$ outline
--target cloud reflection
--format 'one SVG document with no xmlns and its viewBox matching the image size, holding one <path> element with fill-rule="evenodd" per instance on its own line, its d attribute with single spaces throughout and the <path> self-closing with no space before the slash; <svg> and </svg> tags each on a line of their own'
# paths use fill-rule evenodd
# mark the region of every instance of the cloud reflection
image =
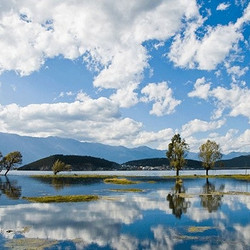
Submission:
<svg viewBox="0 0 250 250">
<path fill-rule="evenodd" d="M 6 240 L 18 237 L 46 239 L 50 239 L 62 241 L 66 239 L 71 241 L 78 240 L 75 244 L 78 250 L 92 244 L 102 247 L 108 246 L 113 249 L 173 249 L 178 246 L 187 242 L 192 245 L 192 249 L 199 249 L 199 247 L 206 249 L 212 249 L 216 245 L 220 249 L 232 249 L 232 244 L 234 247 L 238 241 L 241 248 L 250 245 L 250 239 L 249 234 L 250 228 L 249 224 L 241 224 L 239 220 L 231 218 L 229 212 L 235 210 L 230 210 L 231 200 L 236 202 L 247 211 L 249 204 L 249 199 L 245 196 L 241 196 L 234 197 L 227 195 L 215 199 L 216 206 L 212 205 L 212 211 L 208 210 L 207 207 L 202 208 L 201 203 L 201 198 L 198 193 L 193 196 L 188 196 L 189 192 L 188 185 L 180 184 L 176 183 L 171 191 L 169 188 L 163 189 L 153 189 L 148 192 L 142 193 L 132 193 L 115 195 L 115 199 L 102 199 L 98 201 L 86 203 L 63 203 L 43 204 L 33 203 L 4 206 L 0 206 L 0 222 L 1 234 Z M 179 195 L 185 202 L 184 211 L 180 219 L 176 220 L 176 214 L 172 215 L 173 210 L 166 199 L 169 193 Z M 210 230 L 215 234 L 216 242 L 214 246 L 208 243 L 206 236 L 198 233 L 188 234 L 188 226 L 200 226 L 201 224 L 212 227 L 214 231 Z M 201 188 L 206 196 L 213 195 L 215 191 L 219 189 L 215 184 L 212 185 L 206 184 Z M 222 203 L 228 208 L 227 213 L 222 209 Z M 184 217 L 185 225 L 179 223 Z M 225 190 L 230 190 L 230 186 L 225 185 Z M 194 241 L 194 237 L 198 237 L 200 242 Z M 205 191 L 211 191 L 212 188 L 212 194 Z M 139 227 L 141 232 L 137 232 Z"/>
</svg>

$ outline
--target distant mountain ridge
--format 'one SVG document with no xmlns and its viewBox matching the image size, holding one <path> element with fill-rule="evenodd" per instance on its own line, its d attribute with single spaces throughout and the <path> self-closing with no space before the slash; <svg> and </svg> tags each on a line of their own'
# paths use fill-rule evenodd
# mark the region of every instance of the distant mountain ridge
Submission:
<svg viewBox="0 0 250 250">
<path fill-rule="evenodd" d="M 72 155 L 81 155 L 102 158 L 119 163 L 122 163 L 127 161 L 132 160 L 147 158 L 161 157 L 165 157 L 165 151 L 158 150 L 149 148 L 144 146 L 130 149 L 122 146 L 112 146 L 106 145 L 99 143 L 95 143 L 81 142 L 73 139 L 69 139 L 56 137 L 39 138 L 35 137 L 21 136 L 14 134 L 0 133 L 0 151 L 3 155 L 16 150 L 21 152 L 23 156 L 23 165 L 27 164 L 48 156 L 57 154 Z"/>
<path fill-rule="evenodd" d="M 20 151 L 23 156 L 23 165 L 27 164 L 48 156 L 57 154 L 72 155 L 80 155 L 89 156 L 107 159 L 107 160 L 119 163 L 123 163 L 128 161 L 151 158 L 165 158 L 166 150 L 160 150 L 154 149 L 144 146 L 139 147 L 135 148 L 127 148 L 123 146 L 114 146 L 106 145 L 99 143 L 94 143 L 82 142 L 72 139 L 56 137 L 39 138 L 37 137 L 22 136 L 14 134 L 2 133 L 0 131 L 0 151 L 4 155 L 10 152 L 15 151 Z M 250 153 L 232 152 L 231 155 L 224 155 L 223 159 L 228 159 L 239 156 L 248 154 Z M 187 158 L 194 160 L 198 160 L 198 153 L 189 152 Z"/>
</svg>

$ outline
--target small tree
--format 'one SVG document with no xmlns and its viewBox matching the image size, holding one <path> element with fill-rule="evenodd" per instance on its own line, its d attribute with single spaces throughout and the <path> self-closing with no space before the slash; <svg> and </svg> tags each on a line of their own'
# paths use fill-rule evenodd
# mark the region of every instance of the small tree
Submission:
<svg viewBox="0 0 250 250">
<path fill-rule="evenodd" d="M 53 164 L 52 169 L 54 173 L 54 175 L 55 175 L 60 172 L 63 171 L 69 171 L 71 170 L 71 166 L 72 165 L 66 164 L 58 159 L 59 160 L 55 160 L 57 161 Z"/>
<path fill-rule="evenodd" d="M 20 152 L 19 151 L 16 151 L 12 152 L 3 157 L 3 158 L 1 162 L 2 162 L 2 166 L 6 168 L 5 176 L 6 176 L 8 172 L 9 172 L 11 168 L 17 165 L 22 163 L 22 156 Z"/>
<path fill-rule="evenodd" d="M 220 148 L 218 144 L 214 141 L 207 140 L 207 142 L 201 145 L 199 149 L 200 150 L 199 157 L 202 161 L 202 164 L 203 166 L 206 170 L 206 175 L 208 175 L 208 171 L 212 168 L 214 167 L 216 161 L 220 159 L 221 159 L 222 155 L 220 151 Z"/>
<path fill-rule="evenodd" d="M 187 152 L 189 148 L 188 144 L 187 144 L 183 138 L 182 140 L 180 134 L 176 134 L 172 137 L 171 142 L 168 146 L 168 150 L 166 153 L 166 155 L 170 162 L 170 166 L 172 166 L 175 168 L 176 172 L 176 176 L 179 176 L 179 170 L 184 166 L 186 162 L 185 157 Z"/>
</svg>

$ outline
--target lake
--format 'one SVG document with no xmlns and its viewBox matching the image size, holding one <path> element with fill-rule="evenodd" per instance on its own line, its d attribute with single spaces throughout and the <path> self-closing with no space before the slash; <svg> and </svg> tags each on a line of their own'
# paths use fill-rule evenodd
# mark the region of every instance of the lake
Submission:
<svg viewBox="0 0 250 250">
<path fill-rule="evenodd" d="M 79 179 L 67 178 L 63 180 L 57 179 L 33 178 L 29 176 L 30 172 L 12 171 L 8 177 L 0 176 L 0 226 L 1 230 L 0 237 L 0 249 L 136 249 L 250 249 L 250 182 L 245 180 L 217 178 L 184 178 L 178 182 L 173 178 L 164 177 L 166 171 L 136 171 L 118 173 L 122 175 L 129 175 L 128 179 L 139 182 L 131 185 L 106 184 L 102 179 L 96 178 Z M 102 197 L 96 201 L 72 203 L 31 203 L 22 197 L 57 195 L 77 195 L 79 194 L 93 194 Z M 119 172 L 111 172 L 108 174 L 116 174 Z M 98 172 L 90 172 L 94 175 Z M 136 190 L 130 192 L 132 188 Z"/>
</svg>

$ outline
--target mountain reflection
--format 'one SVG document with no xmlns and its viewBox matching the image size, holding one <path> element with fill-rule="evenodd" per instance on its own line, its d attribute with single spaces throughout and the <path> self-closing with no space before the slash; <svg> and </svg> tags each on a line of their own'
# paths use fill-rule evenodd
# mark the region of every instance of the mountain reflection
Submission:
<svg viewBox="0 0 250 250">
<path fill-rule="evenodd" d="M 222 202 L 222 197 L 224 196 L 220 193 L 224 190 L 224 185 L 221 185 L 216 191 L 215 185 L 209 182 L 207 178 L 205 185 L 203 186 L 202 193 L 200 196 L 202 208 L 203 207 L 207 209 L 209 213 L 217 211 L 221 206 Z"/>
<path fill-rule="evenodd" d="M 7 176 L 6 175 L 4 179 L 0 178 L 0 188 L 1 192 L 9 198 L 13 200 L 19 199 L 21 195 L 21 187 L 17 185 L 17 181 L 16 180 L 12 181 L 9 180 Z"/>
<path fill-rule="evenodd" d="M 185 196 L 182 194 L 185 194 L 185 188 L 183 184 L 182 180 L 178 179 L 176 182 L 174 187 L 173 188 L 172 187 L 173 193 L 169 193 L 167 196 L 167 200 L 169 203 L 169 208 L 172 209 L 172 213 L 174 214 L 176 218 L 180 219 L 182 215 L 182 213 L 186 213 L 188 208 L 190 207 L 190 202 L 188 201 L 186 201 Z"/>
</svg>

